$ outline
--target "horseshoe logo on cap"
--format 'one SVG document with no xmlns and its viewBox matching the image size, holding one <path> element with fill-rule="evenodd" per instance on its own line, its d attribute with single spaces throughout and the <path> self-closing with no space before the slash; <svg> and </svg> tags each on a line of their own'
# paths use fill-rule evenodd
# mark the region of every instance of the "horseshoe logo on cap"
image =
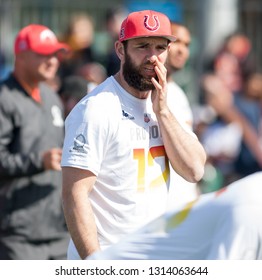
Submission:
<svg viewBox="0 0 262 280">
<path fill-rule="evenodd" d="M 160 24 L 157 16 L 155 15 L 154 14 L 153 18 L 155 22 L 154 26 L 149 25 L 148 20 L 149 22 L 149 16 L 147 15 L 145 15 L 144 21 L 144 25 L 147 29 L 151 31 L 155 31 L 159 28 Z"/>
</svg>

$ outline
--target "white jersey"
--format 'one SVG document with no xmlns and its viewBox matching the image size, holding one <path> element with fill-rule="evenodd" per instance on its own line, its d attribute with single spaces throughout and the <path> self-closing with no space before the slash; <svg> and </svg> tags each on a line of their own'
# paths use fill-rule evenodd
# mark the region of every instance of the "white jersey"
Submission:
<svg viewBox="0 0 262 280">
<path fill-rule="evenodd" d="M 187 204 L 179 211 L 168 212 L 139 230 L 135 233 L 129 235 L 119 242 L 106 250 L 94 254 L 88 259 L 133 259 L 142 260 L 155 259 L 200 260 L 208 259 L 211 260 L 253 260 L 258 259 L 262 261 L 262 172 L 257 172 L 233 183 L 231 185 L 216 192 L 201 195 L 198 199 Z"/>
<path fill-rule="evenodd" d="M 172 209 L 175 207 L 179 207 L 185 203 L 197 198 L 198 194 L 197 188 L 197 184 L 188 182 L 174 171 L 174 170 L 170 168 L 170 184 L 168 202 L 168 209 Z M 174 102 L 174 114 L 177 119 L 180 123 L 190 131 L 194 130 L 193 129 L 193 114 L 187 97 L 184 91 L 173 81 L 168 81 L 168 91 L 169 95 L 172 95 L 172 102 Z"/>
<path fill-rule="evenodd" d="M 81 100 L 73 109 L 67 118 L 65 124 L 65 138 L 61 165 L 89 170 L 97 176 L 94 187 L 89 196 L 95 217 L 100 245 L 102 249 L 116 242 L 122 237 L 162 214 L 166 211 L 168 194 L 169 176 L 169 163 L 165 151 L 159 127 L 152 106 L 151 98 L 139 99 L 131 95 L 120 86 L 113 77 L 110 77 Z M 176 99 L 170 94 L 167 99 L 171 110 L 175 112 Z M 69 246 L 69 252 L 73 251 L 70 258 L 79 258 L 72 240 Z"/>
</svg>

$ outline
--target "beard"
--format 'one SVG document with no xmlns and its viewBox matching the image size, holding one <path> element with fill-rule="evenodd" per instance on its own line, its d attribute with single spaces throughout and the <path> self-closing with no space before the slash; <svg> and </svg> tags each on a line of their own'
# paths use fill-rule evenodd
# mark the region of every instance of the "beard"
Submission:
<svg viewBox="0 0 262 280">
<path fill-rule="evenodd" d="M 125 80 L 129 86 L 135 88 L 136 90 L 143 91 L 153 90 L 156 88 L 155 87 L 151 80 L 151 77 L 144 77 L 140 72 L 140 68 L 135 66 L 130 56 L 125 51 L 125 62 L 123 65 L 123 75 Z M 144 65 L 148 65 L 153 66 L 150 62 Z M 158 77 L 154 77 L 158 82 Z"/>
</svg>

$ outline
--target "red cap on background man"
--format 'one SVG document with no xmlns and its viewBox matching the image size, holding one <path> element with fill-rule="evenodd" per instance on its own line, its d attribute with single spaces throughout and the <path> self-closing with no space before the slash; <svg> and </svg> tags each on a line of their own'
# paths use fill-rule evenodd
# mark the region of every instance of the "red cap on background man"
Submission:
<svg viewBox="0 0 262 280">
<path fill-rule="evenodd" d="M 61 50 L 69 51 L 69 46 L 63 43 L 59 42 L 54 32 L 47 27 L 43 25 L 34 24 L 30 24 L 19 31 L 16 37 L 15 42 L 14 50 L 15 54 L 17 54 L 23 51 L 29 50 L 39 54 L 45 55 L 49 55 Z"/>
<path fill-rule="evenodd" d="M 162 37 L 167 39 L 171 41 L 175 41 L 176 37 L 172 35 L 171 28 L 171 24 L 169 18 L 165 14 L 158 12 L 150 10 L 146 10 L 140 11 L 130 13 L 127 17 L 122 23 L 119 36 L 119 41 L 123 41 L 136 38 L 143 37 Z"/>
</svg>

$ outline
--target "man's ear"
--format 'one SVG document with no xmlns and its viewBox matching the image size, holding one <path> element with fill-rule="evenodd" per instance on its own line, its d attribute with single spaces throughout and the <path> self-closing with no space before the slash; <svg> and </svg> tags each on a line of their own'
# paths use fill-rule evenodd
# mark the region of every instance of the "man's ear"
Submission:
<svg viewBox="0 0 262 280">
<path fill-rule="evenodd" d="M 124 56 L 124 47 L 123 43 L 119 42 L 121 41 L 116 41 L 115 44 L 115 49 L 116 53 L 120 60 L 122 60 Z"/>
<path fill-rule="evenodd" d="M 171 45 L 173 42 L 169 42 L 168 45 L 168 53 L 170 51 Z"/>
</svg>

